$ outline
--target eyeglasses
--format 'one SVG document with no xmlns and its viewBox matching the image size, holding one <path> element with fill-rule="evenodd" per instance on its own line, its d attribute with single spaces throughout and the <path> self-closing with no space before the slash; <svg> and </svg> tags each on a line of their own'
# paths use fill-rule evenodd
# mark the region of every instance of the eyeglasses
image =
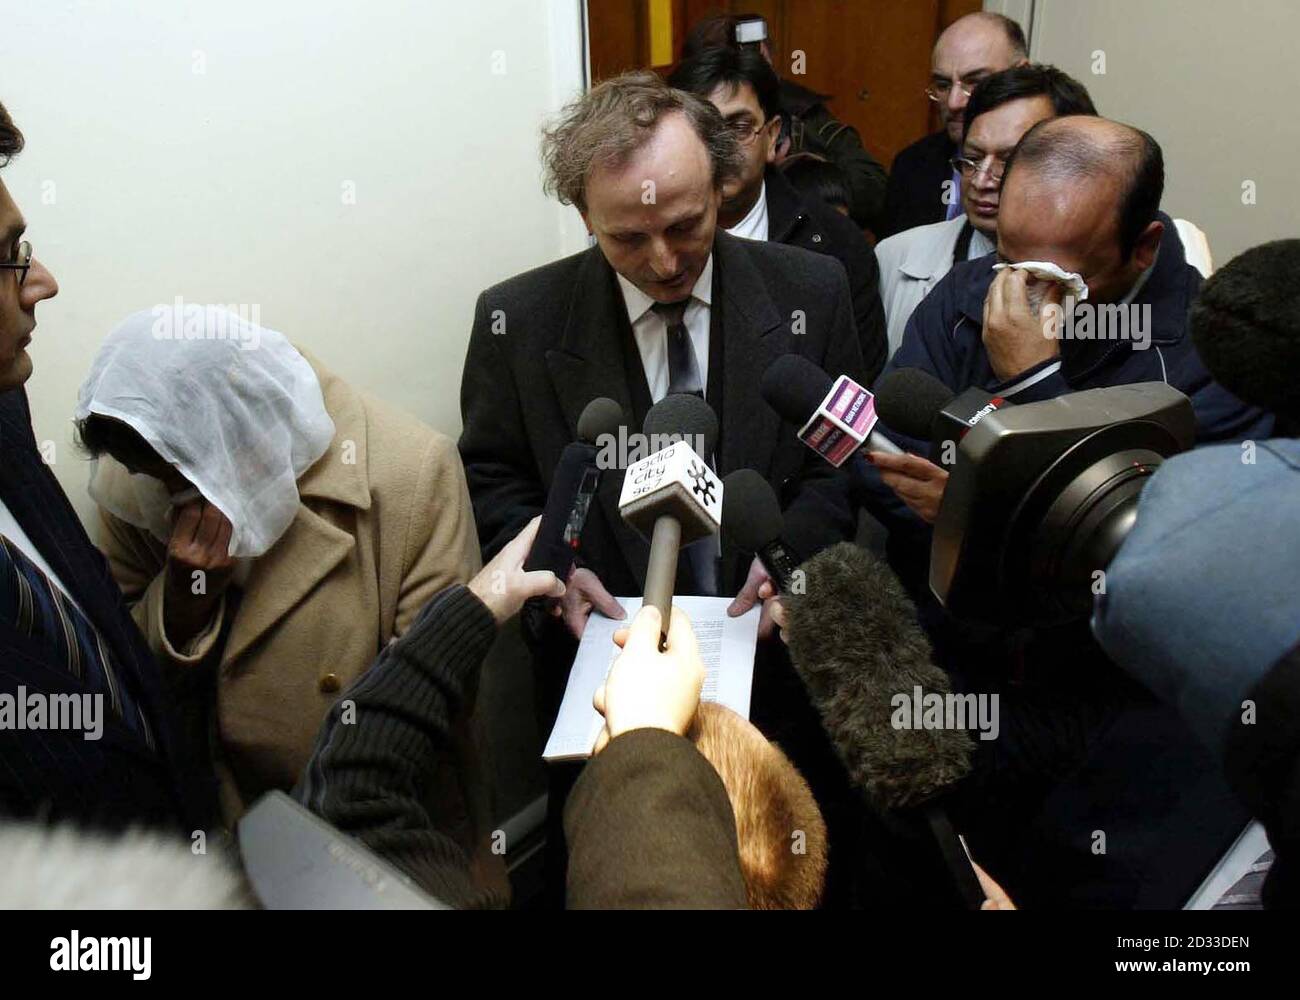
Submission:
<svg viewBox="0 0 1300 1000">
<path fill-rule="evenodd" d="M 751 144 L 754 140 L 771 122 L 767 120 L 754 128 L 743 120 L 728 123 L 727 127 L 735 137 L 738 143 L 743 146 Z"/>
<path fill-rule="evenodd" d="M 18 281 L 20 287 L 24 284 L 31 266 L 33 251 L 31 243 L 24 240 L 19 244 L 15 261 L 0 263 L 0 269 L 15 270 L 19 272 Z"/>
<path fill-rule="evenodd" d="M 931 84 L 925 91 L 926 96 L 933 102 L 943 102 L 947 100 L 954 85 L 950 80 Z M 975 80 L 964 82 L 958 81 L 956 86 L 965 98 L 969 98 L 976 87 L 985 78 L 981 77 Z"/>
<path fill-rule="evenodd" d="M 987 169 L 989 178 L 995 182 L 1000 182 L 1005 172 L 1006 166 L 1006 161 L 1004 157 L 990 153 L 977 161 L 968 157 L 954 157 L 949 162 L 953 169 L 959 171 L 963 177 L 970 177 L 976 174 L 982 169 Z"/>
</svg>

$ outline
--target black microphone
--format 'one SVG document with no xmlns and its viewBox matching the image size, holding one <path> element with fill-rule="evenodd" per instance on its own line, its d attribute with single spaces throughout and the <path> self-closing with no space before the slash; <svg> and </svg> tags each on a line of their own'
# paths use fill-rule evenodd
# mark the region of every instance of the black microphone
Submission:
<svg viewBox="0 0 1300 1000">
<path fill-rule="evenodd" d="M 788 613 L 786 635 L 792 660 L 852 781 L 881 812 L 907 825 L 913 836 L 933 845 L 949 874 L 947 889 L 967 907 L 978 909 L 985 898 L 974 870 L 947 817 L 942 797 L 971 772 L 972 741 L 966 730 L 957 728 L 923 728 L 921 718 L 904 727 L 895 725 L 896 713 L 917 703 L 916 690 L 947 697 L 951 690 L 948 676 L 932 662 L 930 643 L 917 623 L 915 607 L 890 569 L 861 547 L 841 542 L 805 562 L 803 593 L 782 596 Z"/>
<path fill-rule="evenodd" d="M 877 421 L 873 394 L 846 376 L 833 379 L 814 363 L 799 355 L 785 354 L 773 361 L 763 375 L 760 390 L 765 401 L 785 420 L 800 428 L 797 436 L 837 468 L 859 451 L 877 451 L 903 455 L 902 449 L 874 427 Z"/>
<path fill-rule="evenodd" d="M 955 464 L 957 447 L 966 433 L 987 415 L 1014 404 L 975 386 L 955 395 L 949 387 L 929 373 L 917 368 L 901 368 L 886 375 L 877 383 L 877 409 L 881 420 L 890 428 L 902 434 L 931 442 L 930 460 L 940 466 Z"/>
<path fill-rule="evenodd" d="M 761 474 L 751 469 L 739 469 L 723 478 L 722 530 L 724 537 L 739 550 L 756 555 L 781 592 L 788 592 L 791 588 L 800 560 L 789 545 L 782 539 L 783 517 L 775 491 Z"/>
<path fill-rule="evenodd" d="M 691 393 L 676 393 L 665 397 L 651 407 L 644 420 L 642 430 L 649 443 L 651 452 L 662 450 L 674 441 L 684 441 L 703 458 L 708 459 L 715 450 L 719 432 L 718 419 L 711 407 L 698 395 Z"/>
<path fill-rule="evenodd" d="M 525 570 L 550 570 L 562 581 L 566 581 L 573 566 L 587 515 L 599 484 L 601 472 L 598 461 L 599 441 L 606 435 L 616 436 L 625 418 L 621 407 L 610 398 L 598 397 L 586 405 L 579 419 L 577 427 L 578 439 L 565 447 L 552 479 L 538 532 L 524 565 Z"/>
<path fill-rule="evenodd" d="M 718 430 L 717 416 L 703 399 L 693 394 L 675 394 L 666 397 L 648 411 L 642 431 L 658 450 L 646 458 L 627 467 L 618 506 L 625 522 L 651 541 L 644 592 L 644 603 L 657 607 L 661 614 L 662 639 L 668 632 L 679 552 L 682 547 L 717 532 L 722 515 L 723 486 L 709 465 L 708 458 L 716 446 Z"/>
</svg>

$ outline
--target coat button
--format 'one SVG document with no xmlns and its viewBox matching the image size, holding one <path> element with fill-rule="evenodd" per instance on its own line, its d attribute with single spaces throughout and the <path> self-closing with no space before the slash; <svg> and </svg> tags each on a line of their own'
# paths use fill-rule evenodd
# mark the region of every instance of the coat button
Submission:
<svg viewBox="0 0 1300 1000">
<path fill-rule="evenodd" d="M 814 234 L 812 237 L 812 241 L 815 243 L 819 243 L 823 240 L 820 234 Z"/>
<path fill-rule="evenodd" d="M 341 687 L 340 679 L 336 673 L 329 673 L 320 678 L 319 685 L 320 692 L 328 694 L 337 693 Z"/>
</svg>

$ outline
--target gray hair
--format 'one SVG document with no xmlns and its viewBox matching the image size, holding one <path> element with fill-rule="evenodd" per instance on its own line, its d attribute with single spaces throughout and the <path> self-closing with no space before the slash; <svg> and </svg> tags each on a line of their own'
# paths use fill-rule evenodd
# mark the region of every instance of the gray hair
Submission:
<svg viewBox="0 0 1300 1000">
<path fill-rule="evenodd" d="M 648 71 L 634 71 L 606 80 L 563 109 L 555 120 L 543 131 L 542 148 L 545 193 L 554 195 L 564 204 L 572 204 L 581 211 L 586 211 L 585 183 L 595 165 L 619 165 L 650 140 L 663 116 L 677 112 L 684 114 L 709 153 L 715 189 L 742 170 L 743 159 L 738 141 L 712 103 L 668 86 L 658 75 Z"/>
</svg>

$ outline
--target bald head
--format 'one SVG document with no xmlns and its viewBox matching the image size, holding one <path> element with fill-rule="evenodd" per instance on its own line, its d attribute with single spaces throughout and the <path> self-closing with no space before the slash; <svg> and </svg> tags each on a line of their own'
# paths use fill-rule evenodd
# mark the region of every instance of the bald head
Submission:
<svg viewBox="0 0 1300 1000">
<path fill-rule="evenodd" d="M 963 117 L 968 97 L 966 92 L 986 77 L 1027 61 L 1027 49 L 1024 34 L 1016 22 L 1000 14 L 978 12 L 961 17 L 944 30 L 935 45 L 932 56 L 931 94 L 938 103 L 940 117 L 951 140 L 955 143 L 960 141 L 963 129 Z"/>
<path fill-rule="evenodd" d="M 1009 57 L 1016 61 L 1027 58 L 1027 45 L 1023 31 L 1017 22 L 1005 15 L 988 12 L 974 12 L 957 19 L 941 33 L 935 47 L 936 52 L 945 45 L 962 45 L 975 43 L 991 47 L 1000 44 L 1005 44 Z"/>
<path fill-rule="evenodd" d="M 1083 275 L 1096 302 L 1120 299 L 1144 269 L 1154 262 L 1163 228 L 1157 217 L 1163 191 L 1164 171 L 1161 148 L 1150 135 L 1133 127 L 1093 116 L 1069 116 L 1039 122 L 1026 133 L 1009 158 L 1003 181 L 999 217 L 999 251 L 1011 260 L 1048 260 Z"/>
</svg>

